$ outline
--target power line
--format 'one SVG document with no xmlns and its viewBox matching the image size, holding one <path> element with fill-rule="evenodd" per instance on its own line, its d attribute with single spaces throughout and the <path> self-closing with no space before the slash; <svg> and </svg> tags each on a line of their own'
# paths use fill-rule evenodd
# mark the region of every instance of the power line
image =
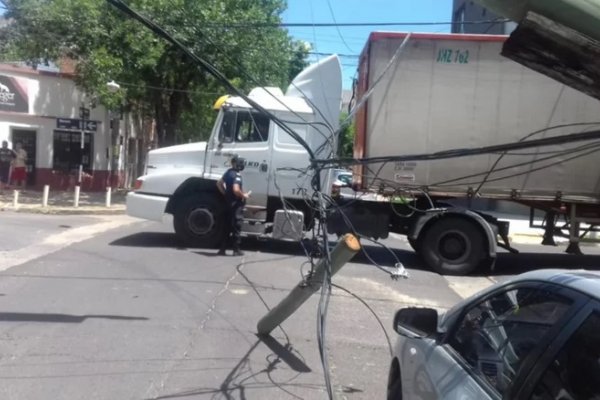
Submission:
<svg viewBox="0 0 600 400">
<path fill-rule="evenodd" d="M 336 25 L 335 27 L 338 34 L 342 42 L 349 51 L 353 51 L 353 49 L 349 46 L 341 32 L 339 28 L 340 27 L 337 23 L 335 16 L 330 0 L 327 0 L 327 4 L 333 21 Z"/>
<path fill-rule="evenodd" d="M 548 138 L 524 141 L 512 142 L 504 144 L 487 146 L 475 148 L 466 148 L 454 149 L 432 153 L 418 154 L 399 156 L 387 156 L 357 159 L 349 158 L 313 160 L 313 164 L 321 166 L 334 165 L 352 165 L 367 164 L 387 162 L 438 160 L 488 154 L 516 150 L 571 143 L 580 141 L 595 140 L 600 139 L 600 130 L 590 131 L 592 132 L 580 133 L 575 133 Z"/>
<path fill-rule="evenodd" d="M 328 56 L 336 54 L 338 57 L 349 58 L 357 58 L 360 56 L 357 54 L 344 54 L 336 53 L 318 52 L 308 52 L 309 55 Z"/>
<path fill-rule="evenodd" d="M 229 29 L 238 28 L 251 28 L 304 27 L 318 28 L 319 27 L 350 27 L 373 26 L 418 26 L 455 25 L 474 25 L 511 22 L 509 19 L 494 19 L 490 20 L 467 21 L 433 22 L 368 22 L 320 23 L 308 22 L 286 23 L 269 23 L 265 22 L 247 23 L 219 24 L 207 24 L 203 27 L 210 28 L 225 28 Z"/>
<path fill-rule="evenodd" d="M 312 160 L 314 158 L 314 153 L 306 141 L 284 123 L 280 122 L 279 118 L 252 99 L 245 94 L 230 81 L 225 76 L 225 75 L 214 66 L 188 49 L 179 41 L 155 23 L 132 9 L 125 3 L 121 0 L 107 0 L 107 2 L 131 18 L 138 21 L 164 40 L 170 43 L 178 48 L 197 65 L 201 67 L 219 81 L 227 88 L 247 102 L 251 106 L 271 118 L 271 120 L 287 133 L 303 147 L 307 152 Z"/>
</svg>

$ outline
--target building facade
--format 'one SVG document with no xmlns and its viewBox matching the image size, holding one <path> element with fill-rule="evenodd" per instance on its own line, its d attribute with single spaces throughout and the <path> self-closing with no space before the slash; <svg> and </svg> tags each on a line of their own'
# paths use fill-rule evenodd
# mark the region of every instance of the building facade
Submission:
<svg viewBox="0 0 600 400">
<path fill-rule="evenodd" d="M 516 28 L 517 24 L 513 22 L 494 22 L 482 24 L 462 24 L 462 22 L 487 21 L 495 21 L 493 20 L 503 21 L 504 19 L 476 2 L 472 0 L 453 0 L 452 29 L 452 33 L 480 34 L 503 35 L 508 35 Z"/>
<path fill-rule="evenodd" d="M 0 140 L 7 140 L 12 149 L 17 141 L 22 143 L 28 154 L 27 167 L 27 183 L 29 188 L 39 188 L 48 185 L 54 190 L 63 190 L 74 187 L 78 179 L 80 165 L 83 165 L 82 190 L 104 190 L 108 186 L 118 185 L 121 174 L 119 168 L 122 151 L 119 141 L 119 123 L 115 122 L 116 129 L 111 128 L 110 113 L 102 106 L 92 107 L 90 98 L 76 88 L 72 75 L 57 72 L 41 71 L 26 67 L 0 64 Z M 83 136 L 83 150 L 81 145 Z"/>
</svg>

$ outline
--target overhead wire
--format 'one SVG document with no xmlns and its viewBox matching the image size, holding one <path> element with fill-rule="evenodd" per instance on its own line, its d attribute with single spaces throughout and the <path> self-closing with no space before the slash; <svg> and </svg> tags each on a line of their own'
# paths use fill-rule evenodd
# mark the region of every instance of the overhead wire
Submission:
<svg viewBox="0 0 600 400">
<path fill-rule="evenodd" d="M 248 73 L 245 67 L 241 64 L 239 60 L 232 57 L 227 52 L 222 52 L 223 56 L 227 58 L 231 62 L 239 67 L 239 72 L 246 76 L 250 81 L 259 86 L 262 85 L 255 77 Z M 269 95 L 291 113 L 305 123 L 311 123 L 300 114 L 294 110 L 279 97 L 272 93 L 269 89 L 263 88 L 265 92 Z M 314 105 L 308 96 L 302 92 L 302 90 L 291 81 L 290 85 L 303 94 L 304 98 L 313 108 L 316 112 L 320 114 L 324 122 L 324 126 L 328 127 L 328 131 L 333 131 L 333 128 L 328 124 L 327 119 L 322 113 L 320 109 Z M 202 37 L 206 41 L 217 49 L 228 46 L 225 43 L 217 43 L 211 38 L 195 26 L 190 26 L 189 28 Z M 173 9 L 177 9 L 181 12 L 184 19 L 186 14 L 183 9 L 174 4 L 173 5 Z M 328 136 L 319 129 L 315 128 L 316 131 L 323 137 L 327 138 Z M 316 158 L 320 148 L 318 148 L 314 153 L 312 158 Z"/>
<path fill-rule="evenodd" d="M 319 211 L 318 228 L 322 242 L 325 271 L 323 279 L 319 304 L 317 322 L 317 333 L 319 348 L 328 394 L 333 399 L 333 394 L 329 372 L 329 364 L 325 342 L 326 338 L 327 315 L 330 301 L 332 284 L 331 279 L 331 254 L 328 239 L 327 219 L 328 207 L 335 202 L 322 191 L 320 172 L 334 165 L 347 165 L 380 163 L 394 161 L 411 161 L 415 158 L 430 160 L 481 154 L 530 148 L 537 146 L 560 144 L 577 141 L 596 139 L 600 138 L 600 130 L 583 134 L 573 134 L 558 138 L 550 138 L 528 141 L 523 143 L 489 146 L 473 149 L 455 149 L 436 153 L 386 157 L 379 157 L 358 160 L 341 158 L 320 160 L 316 158 L 309 144 L 284 122 L 237 89 L 223 74 L 212 65 L 183 46 L 179 41 L 148 19 L 134 12 L 120 0 L 106 0 L 111 4 L 148 27 L 154 32 L 179 48 L 194 61 L 200 65 L 229 89 L 243 99 L 250 105 L 271 118 L 273 122 L 300 144 L 306 150 L 310 157 L 314 174 L 311 179 L 311 186 L 316 197 Z M 394 55 L 397 56 L 408 40 L 409 34 Z M 290 205 L 283 201 L 283 206 L 287 209 Z M 375 242 L 385 248 L 384 244 Z M 343 210 L 342 215 L 347 218 Z M 318 25 L 312 24 L 313 28 Z M 376 175 L 380 174 L 381 168 Z"/>
<path fill-rule="evenodd" d="M 356 159 L 352 158 L 343 158 L 324 160 L 315 160 L 314 163 L 321 166 L 333 164 L 340 165 L 361 165 L 371 163 L 411 161 L 438 160 L 488 154 L 506 151 L 533 148 L 543 146 L 547 146 L 584 141 L 590 141 L 596 139 L 600 139 L 600 130 L 596 130 L 591 132 L 566 134 L 561 136 L 533 140 L 513 142 L 498 145 L 494 145 L 471 148 L 459 148 L 430 153 L 423 153 L 395 156 L 382 156 L 367 158 Z"/>
<path fill-rule="evenodd" d="M 213 28 L 225 28 L 229 29 L 240 28 L 262 28 L 285 27 L 308 27 L 312 28 L 327 27 L 357 27 L 380 26 L 412 26 L 459 25 L 478 25 L 496 23 L 510 22 L 512 20 L 506 19 L 497 20 L 497 18 L 491 20 L 455 21 L 441 21 L 437 22 L 433 21 L 407 22 L 340 22 L 326 23 L 304 22 L 270 23 L 265 22 L 247 23 L 215 24 L 206 23 L 206 27 Z"/>
<path fill-rule="evenodd" d="M 396 50 L 393 55 L 377 78 L 373 82 L 369 90 L 365 93 L 354 107 L 349 113 L 345 120 L 341 122 L 337 133 L 347 125 L 351 122 L 357 112 L 364 106 L 381 82 L 386 75 L 390 68 L 394 65 L 406 46 L 410 39 L 412 34 L 408 33 L 403 40 Z"/>
<path fill-rule="evenodd" d="M 337 23 L 334 11 L 330 0 L 326 0 L 332 19 L 335 24 L 336 24 L 335 27 L 340 39 L 347 49 L 352 52 L 353 50 L 348 44 L 345 39 L 341 32 L 340 27 Z"/>
<path fill-rule="evenodd" d="M 188 49 L 178 40 L 151 20 L 135 11 L 121 0 L 105 0 L 127 15 L 141 23 L 156 34 L 162 38 L 175 46 L 191 59 L 212 75 L 222 84 L 249 104 L 261 112 L 267 115 L 280 127 L 302 145 L 310 156 L 314 158 L 313 151 L 307 143 L 292 130 L 278 120 L 274 114 L 249 97 L 234 85 L 218 70 L 211 64 Z"/>
<path fill-rule="evenodd" d="M 478 186 L 474 191 L 475 195 L 480 192 L 480 191 L 495 168 L 497 166 L 504 156 L 502 153 L 497 159 L 493 165 L 489 172 Z M 553 106 L 553 108 L 546 125 L 546 129 L 550 126 L 552 119 L 558 107 L 558 105 L 563 94 L 566 86 L 562 85 L 558 96 Z M 527 136 L 521 140 L 527 140 L 525 139 L 532 136 Z M 538 147 L 535 151 L 539 151 Z M 546 133 L 547 131 L 541 131 Z"/>
</svg>

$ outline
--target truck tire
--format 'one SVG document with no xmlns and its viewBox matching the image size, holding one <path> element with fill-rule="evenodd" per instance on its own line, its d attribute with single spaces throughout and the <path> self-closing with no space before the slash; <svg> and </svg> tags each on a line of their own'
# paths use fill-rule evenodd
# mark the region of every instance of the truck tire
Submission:
<svg viewBox="0 0 600 400">
<path fill-rule="evenodd" d="M 485 257 L 485 247 L 481 230 L 475 223 L 460 217 L 446 217 L 436 221 L 425 231 L 419 247 L 420 253 L 427 265 L 440 274 L 451 275 L 467 275 L 478 267 Z"/>
<path fill-rule="evenodd" d="M 224 208 L 221 203 L 214 195 L 208 194 L 203 194 L 199 195 L 191 195 L 178 202 L 174 213 L 174 229 L 179 239 L 188 247 L 196 247 L 213 248 L 220 244 L 223 239 L 224 231 Z"/>
</svg>

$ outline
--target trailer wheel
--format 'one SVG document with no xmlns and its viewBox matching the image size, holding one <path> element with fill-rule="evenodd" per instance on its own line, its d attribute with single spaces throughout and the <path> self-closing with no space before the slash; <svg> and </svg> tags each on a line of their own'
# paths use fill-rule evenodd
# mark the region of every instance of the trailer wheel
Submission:
<svg viewBox="0 0 600 400">
<path fill-rule="evenodd" d="M 188 247 L 196 247 L 213 248 L 220 244 L 223 239 L 224 231 L 224 209 L 221 203 L 213 196 L 209 194 L 187 196 L 177 203 L 174 215 L 174 229 L 179 239 Z"/>
<path fill-rule="evenodd" d="M 451 217 L 446 217 L 435 222 L 425 233 L 419 247 L 420 253 L 427 264 L 435 271 L 441 274 L 452 275 L 466 275 L 478 267 L 484 258 L 485 254 L 484 243 L 481 231 L 477 225 L 463 218 Z"/>
</svg>

